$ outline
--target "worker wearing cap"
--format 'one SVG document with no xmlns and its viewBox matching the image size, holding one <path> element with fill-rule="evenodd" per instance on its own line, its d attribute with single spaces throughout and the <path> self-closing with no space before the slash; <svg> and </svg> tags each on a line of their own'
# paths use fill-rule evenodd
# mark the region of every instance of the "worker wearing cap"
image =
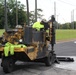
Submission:
<svg viewBox="0 0 76 75">
<path fill-rule="evenodd" d="M 45 28 L 44 27 L 41 23 L 40 25 L 40 22 L 35 22 L 32 27 L 33 28 L 37 30 L 38 31 L 40 31 L 41 28 Z"/>
<path fill-rule="evenodd" d="M 41 31 L 39 30 L 44 29 L 44 24 L 42 23 L 46 20 L 44 19 L 42 19 L 41 22 L 35 22 L 32 27 L 33 28 L 37 30 L 37 31 Z"/>
<path fill-rule="evenodd" d="M 23 44 L 18 44 L 23 41 L 20 39 L 22 39 L 20 35 L 21 34 L 21 27 L 17 27 L 15 28 L 20 28 L 18 31 L 19 32 L 17 32 L 12 36 L 9 35 L 7 39 L 8 42 L 6 43 L 4 49 L 4 53 L 5 57 L 9 56 L 9 54 L 12 55 L 14 55 L 14 48 L 16 47 L 17 48 L 21 48 L 21 47 L 25 48 L 27 47 Z M 18 37 L 18 35 L 19 35 L 19 36 Z"/>
<path fill-rule="evenodd" d="M 20 43 L 24 41 L 22 39 L 24 34 L 23 29 L 21 25 L 17 25 L 16 28 L 18 31 L 15 33 L 16 39 L 17 37 Z"/>
<path fill-rule="evenodd" d="M 48 30 L 49 26 L 47 21 L 45 20 L 47 19 L 42 19 L 41 22 L 35 22 L 32 27 L 33 28 L 38 30 L 39 32 L 41 29 Z"/>
<path fill-rule="evenodd" d="M 15 47 L 18 48 L 22 48 L 20 47 L 26 48 L 26 45 L 22 44 L 19 44 L 19 40 L 15 38 L 12 40 L 12 38 L 8 37 L 8 41 L 5 45 L 4 49 L 4 53 L 5 57 L 8 57 L 10 55 L 8 54 L 13 55 L 14 55 L 14 49 Z M 12 41 L 13 41 L 13 42 L 12 43 Z"/>
</svg>

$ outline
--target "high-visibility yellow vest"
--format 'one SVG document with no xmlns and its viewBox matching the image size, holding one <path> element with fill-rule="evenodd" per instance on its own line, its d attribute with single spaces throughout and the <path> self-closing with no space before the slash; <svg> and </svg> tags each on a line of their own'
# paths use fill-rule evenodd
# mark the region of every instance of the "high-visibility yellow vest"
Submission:
<svg viewBox="0 0 76 75">
<path fill-rule="evenodd" d="M 4 55 L 7 56 L 9 55 L 9 51 L 11 55 L 14 55 L 14 48 L 13 44 L 12 44 L 9 42 L 8 41 L 5 45 L 4 50 Z"/>
<path fill-rule="evenodd" d="M 18 44 L 16 45 L 12 44 L 9 42 L 8 41 L 5 45 L 4 49 L 4 53 L 5 57 L 9 56 L 9 54 L 10 52 L 10 55 L 14 55 L 14 49 L 15 47 L 20 48 L 21 48 L 21 46 L 25 48 L 26 48 L 26 46 L 22 44 Z"/>
<path fill-rule="evenodd" d="M 35 22 L 32 27 L 32 28 L 36 28 L 39 32 L 41 28 L 44 28 L 44 25 L 40 24 L 40 22 Z"/>
</svg>

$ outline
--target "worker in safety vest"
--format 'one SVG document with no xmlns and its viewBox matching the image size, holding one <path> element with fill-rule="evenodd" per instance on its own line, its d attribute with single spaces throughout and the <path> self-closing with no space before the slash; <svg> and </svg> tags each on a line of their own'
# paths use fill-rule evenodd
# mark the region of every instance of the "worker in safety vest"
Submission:
<svg viewBox="0 0 76 75">
<path fill-rule="evenodd" d="M 9 54 L 10 52 L 10 55 L 14 55 L 14 46 L 11 41 L 12 41 L 11 37 L 9 35 L 7 39 L 8 41 L 5 45 L 4 50 L 4 54 L 6 58 Z"/>
<path fill-rule="evenodd" d="M 24 32 L 23 31 L 23 27 L 21 25 L 17 25 L 16 27 L 17 31 L 15 34 L 15 35 L 18 39 L 20 43 L 23 42 L 22 37 L 23 39 Z"/>
<path fill-rule="evenodd" d="M 32 27 L 33 28 L 37 30 L 38 31 L 44 30 L 47 34 L 46 36 L 47 38 L 49 34 L 49 30 L 50 26 L 49 21 L 45 20 L 47 19 L 42 19 L 41 22 L 35 22 Z"/>
<path fill-rule="evenodd" d="M 4 49 L 4 53 L 5 57 L 8 57 L 10 55 L 14 55 L 14 50 L 15 46 L 17 48 L 23 48 L 21 47 L 26 48 L 26 45 L 22 44 L 19 44 L 20 40 L 16 37 L 14 36 L 16 35 L 12 36 L 9 35 L 7 39 L 7 43 L 5 45 Z M 19 28 L 20 28 L 20 27 L 19 26 Z"/>
<path fill-rule="evenodd" d="M 49 34 L 49 27 L 50 29 L 49 21 L 46 21 L 46 19 L 42 19 L 41 22 L 35 22 L 32 27 L 33 28 L 39 31 L 43 29 L 46 33 L 46 40 L 48 48 L 48 50 L 52 49 L 50 47 Z"/>
<path fill-rule="evenodd" d="M 46 25 L 47 23 L 46 19 L 42 19 L 41 22 L 35 22 L 32 27 L 33 28 L 39 31 L 43 29 L 45 30 L 46 29 L 45 25 L 46 27 L 45 23 Z"/>
</svg>

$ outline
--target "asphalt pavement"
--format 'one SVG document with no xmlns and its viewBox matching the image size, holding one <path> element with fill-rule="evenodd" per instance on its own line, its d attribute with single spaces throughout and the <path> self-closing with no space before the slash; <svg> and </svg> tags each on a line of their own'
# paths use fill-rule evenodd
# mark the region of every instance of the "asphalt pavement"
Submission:
<svg viewBox="0 0 76 75">
<path fill-rule="evenodd" d="M 55 51 L 58 57 L 59 56 L 67 56 L 74 57 L 75 58 L 75 62 L 69 62 L 71 63 L 67 62 L 69 63 L 65 62 L 61 62 L 60 64 L 55 64 L 49 67 L 46 67 L 45 64 L 39 63 L 31 63 L 25 62 L 27 63 L 23 62 L 16 62 L 15 70 L 11 73 L 7 74 L 4 73 L 2 68 L 0 65 L 0 75 L 76 75 L 76 69 L 73 69 L 74 65 L 76 66 L 76 62 L 75 64 L 76 60 L 76 45 L 75 41 L 70 41 L 72 42 L 59 43 L 55 45 Z"/>
<path fill-rule="evenodd" d="M 67 41 L 69 42 L 64 42 L 56 44 L 55 45 L 55 52 L 57 55 L 58 56 L 76 56 L 76 42 L 75 44 L 76 41 L 69 41 L 71 42 Z"/>
</svg>

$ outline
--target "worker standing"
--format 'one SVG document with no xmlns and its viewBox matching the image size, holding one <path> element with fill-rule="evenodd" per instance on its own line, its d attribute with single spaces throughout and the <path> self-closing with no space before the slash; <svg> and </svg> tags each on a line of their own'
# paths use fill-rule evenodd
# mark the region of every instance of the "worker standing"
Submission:
<svg viewBox="0 0 76 75">
<path fill-rule="evenodd" d="M 43 28 L 45 30 L 46 29 L 46 25 L 45 25 L 47 21 L 45 20 L 47 19 L 43 19 L 39 22 L 35 22 L 32 27 L 33 28 L 37 30 L 38 31 L 42 30 Z"/>
</svg>

